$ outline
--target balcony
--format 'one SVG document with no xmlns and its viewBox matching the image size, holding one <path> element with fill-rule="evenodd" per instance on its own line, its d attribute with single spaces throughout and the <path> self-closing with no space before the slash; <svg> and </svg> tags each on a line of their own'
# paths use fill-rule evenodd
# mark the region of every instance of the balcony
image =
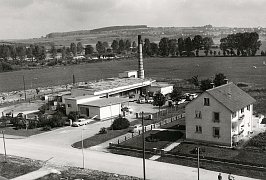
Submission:
<svg viewBox="0 0 266 180">
<path fill-rule="evenodd" d="M 237 119 L 240 121 L 242 121 L 244 119 L 245 115 L 244 114 L 242 115 Z"/>
</svg>

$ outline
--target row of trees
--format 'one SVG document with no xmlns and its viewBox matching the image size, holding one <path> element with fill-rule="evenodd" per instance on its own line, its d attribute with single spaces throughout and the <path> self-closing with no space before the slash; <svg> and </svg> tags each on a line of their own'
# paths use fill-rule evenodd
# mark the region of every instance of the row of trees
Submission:
<svg viewBox="0 0 266 180">
<path fill-rule="evenodd" d="M 31 45 L 27 47 L 24 45 L 4 45 L 4 44 L 0 46 L 0 58 L 7 60 L 7 59 L 11 57 L 14 60 L 24 60 L 26 57 L 34 59 L 32 58 L 34 58 L 38 60 L 44 60 L 46 56 L 45 46 L 35 45 Z"/>
<path fill-rule="evenodd" d="M 256 53 L 259 49 L 261 45 L 261 41 L 259 41 L 259 36 L 257 32 L 244 32 L 246 33 L 241 33 L 231 34 L 226 37 L 221 39 L 220 42 L 220 47 L 223 52 L 224 56 L 226 53 L 231 55 L 232 56 L 236 56 L 234 55 L 241 56 L 255 56 Z"/>
<path fill-rule="evenodd" d="M 193 38 L 187 37 L 186 38 L 170 39 L 165 37 L 160 40 L 159 44 L 153 43 L 155 42 L 150 42 L 150 40 L 146 38 L 144 41 L 143 50 L 144 55 L 149 56 L 156 56 L 158 55 L 166 57 L 170 55 L 171 56 L 179 56 L 177 55 L 184 56 L 195 56 L 193 55 L 199 56 L 199 50 L 204 50 L 208 52 L 213 44 L 213 41 L 211 37 L 203 37 L 199 35 L 197 35 Z"/>
</svg>

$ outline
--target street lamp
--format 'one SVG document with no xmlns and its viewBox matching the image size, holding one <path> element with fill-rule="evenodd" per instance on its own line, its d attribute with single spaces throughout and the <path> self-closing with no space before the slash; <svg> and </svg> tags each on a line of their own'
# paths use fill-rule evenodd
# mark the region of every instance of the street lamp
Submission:
<svg viewBox="0 0 266 180">
<path fill-rule="evenodd" d="M 200 147 L 195 148 L 197 149 L 197 159 L 198 173 L 198 180 L 199 180 L 199 175 L 200 161 L 200 155 L 199 157 L 200 153 Z"/>
</svg>

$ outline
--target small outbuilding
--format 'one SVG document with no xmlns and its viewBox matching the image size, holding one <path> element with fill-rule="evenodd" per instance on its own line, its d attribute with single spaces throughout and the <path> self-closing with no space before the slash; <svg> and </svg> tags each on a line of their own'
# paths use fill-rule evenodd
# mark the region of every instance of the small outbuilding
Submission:
<svg viewBox="0 0 266 180">
<path fill-rule="evenodd" d="M 100 99 L 88 102 L 82 103 L 78 105 L 79 113 L 81 116 L 92 117 L 96 116 L 95 120 L 96 119 L 101 120 L 105 120 L 117 117 L 122 113 L 121 109 L 124 104 L 130 100 L 127 98 L 121 98 L 113 97 L 111 98 L 100 98 Z"/>
</svg>

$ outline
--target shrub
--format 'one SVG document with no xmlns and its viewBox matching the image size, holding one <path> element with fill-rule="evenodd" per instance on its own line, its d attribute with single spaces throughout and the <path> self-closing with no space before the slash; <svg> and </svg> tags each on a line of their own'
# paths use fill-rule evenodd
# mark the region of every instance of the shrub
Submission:
<svg viewBox="0 0 266 180">
<path fill-rule="evenodd" d="M 68 117 L 68 119 L 70 119 L 74 121 L 76 120 L 78 113 L 74 111 L 70 111 L 72 112 L 69 112 Z"/>
<path fill-rule="evenodd" d="M 102 127 L 99 132 L 99 134 L 107 134 L 107 128 L 103 127 Z"/>
<path fill-rule="evenodd" d="M 128 128 L 130 125 L 129 121 L 125 118 L 121 116 L 120 116 L 114 120 L 112 126 L 111 124 L 111 129 L 115 130 L 119 130 Z"/>
<path fill-rule="evenodd" d="M 51 126 L 47 125 L 43 127 L 42 130 L 45 131 L 50 131 L 51 130 Z"/>
</svg>

